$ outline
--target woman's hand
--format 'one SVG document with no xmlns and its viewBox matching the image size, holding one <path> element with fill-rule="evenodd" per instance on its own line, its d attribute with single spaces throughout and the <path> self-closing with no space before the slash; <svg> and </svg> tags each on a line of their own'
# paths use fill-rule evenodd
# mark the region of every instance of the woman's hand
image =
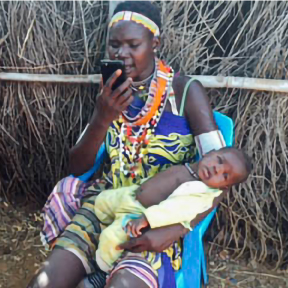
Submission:
<svg viewBox="0 0 288 288">
<path fill-rule="evenodd" d="M 117 248 L 132 252 L 137 253 L 145 251 L 157 252 L 159 253 L 170 247 L 175 241 L 177 241 L 186 234 L 189 230 L 185 228 L 180 224 L 173 225 L 154 229 L 148 231 L 138 238 L 133 238 L 127 242 L 122 244 Z"/>
<path fill-rule="evenodd" d="M 131 78 L 127 78 L 126 81 L 114 90 L 111 89 L 113 85 L 122 72 L 119 68 L 108 80 L 102 89 L 101 93 L 97 99 L 96 105 L 97 113 L 102 119 L 106 123 L 110 123 L 114 120 L 118 118 L 121 112 L 125 110 L 131 103 L 133 101 L 132 90 L 130 87 L 132 80 Z"/>
</svg>

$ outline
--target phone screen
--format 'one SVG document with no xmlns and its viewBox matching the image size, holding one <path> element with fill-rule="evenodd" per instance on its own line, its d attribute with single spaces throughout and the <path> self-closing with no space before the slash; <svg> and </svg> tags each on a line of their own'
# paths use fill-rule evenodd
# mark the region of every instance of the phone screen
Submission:
<svg viewBox="0 0 288 288">
<path fill-rule="evenodd" d="M 115 83 L 113 84 L 112 89 L 113 90 L 114 90 L 119 87 L 122 83 L 124 83 L 126 79 L 125 70 L 125 66 L 123 61 L 119 60 L 101 60 L 101 71 L 103 79 L 103 84 L 105 85 L 108 80 L 112 75 L 115 72 L 119 69 L 122 70 L 122 74 L 118 77 Z"/>
</svg>

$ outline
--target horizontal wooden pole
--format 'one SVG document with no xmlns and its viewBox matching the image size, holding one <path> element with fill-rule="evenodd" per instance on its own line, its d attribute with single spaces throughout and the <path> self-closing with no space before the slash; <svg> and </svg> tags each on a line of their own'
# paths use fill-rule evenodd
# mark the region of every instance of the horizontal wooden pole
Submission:
<svg viewBox="0 0 288 288">
<path fill-rule="evenodd" d="M 97 84 L 100 82 L 101 78 L 101 74 L 83 75 L 67 75 L 45 74 L 40 74 L 18 73 L 7 73 L 3 72 L 1 73 L 0 74 L 0 83 L 1 81 L 24 82 L 31 82 L 50 83 L 54 83 L 81 84 Z"/>
<path fill-rule="evenodd" d="M 201 82 L 204 87 L 209 88 L 233 88 L 244 89 L 264 91 L 279 92 L 288 93 L 288 80 L 280 80 L 257 78 L 239 77 L 227 76 L 229 77 L 219 76 L 210 76 L 194 75 L 190 75 Z"/>
<path fill-rule="evenodd" d="M 204 87 L 209 88 L 233 88 L 255 90 L 264 91 L 279 92 L 288 93 L 288 80 L 282 80 L 264 79 L 256 78 L 240 77 L 236 77 L 228 76 L 230 77 L 218 76 L 192 75 L 189 76 L 192 77 L 200 81 Z M 76 84 L 98 84 L 101 80 L 101 74 L 81 75 L 68 75 L 38 74 L 16 73 L 8 73 L 2 72 L 0 75 L 0 81 L 27 82 L 57 83 Z"/>
</svg>

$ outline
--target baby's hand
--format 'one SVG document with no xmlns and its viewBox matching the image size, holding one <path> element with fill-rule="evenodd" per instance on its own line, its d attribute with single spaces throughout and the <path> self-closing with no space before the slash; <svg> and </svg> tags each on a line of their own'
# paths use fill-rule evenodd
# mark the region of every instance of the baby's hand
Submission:
<svg viewBox="0 0 288 288">
<path fill-rule="evenodd" d="M 140 218 L 136 219 L 134 219 L 128 222 L 126 229 L 127 229 L 127 233 L 129 236 L 132 235 L 135 237 L 142 235 L 141 230 L 142 229 L 147 227 L 148 225 L 149 227 L 149 223 L 146 218 L 145 215 L 142 215 Z"/>
</svg>

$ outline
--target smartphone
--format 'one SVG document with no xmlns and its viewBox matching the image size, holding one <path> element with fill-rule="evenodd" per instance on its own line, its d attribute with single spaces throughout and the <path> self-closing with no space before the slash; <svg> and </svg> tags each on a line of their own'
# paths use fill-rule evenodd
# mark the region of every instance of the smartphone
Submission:
<svg viewBox="0 0 288 288">
<path fill-rule="evenodd" d="M 124 61 L 118 60 L 101 60 L 101 72 L 103 79 L 103 84 L 105 85 L 108 80 L 112 75 L 113 73 L 119 69 L 123 72 L 122 73 L 117 79 L 115 83 L 113 84 L 112 89 L 113 90 L 114 90 L 118 87 L 125 82 L 126 78 L 127 78 L 125 74 L 125 68 Z"/>
</svg>

